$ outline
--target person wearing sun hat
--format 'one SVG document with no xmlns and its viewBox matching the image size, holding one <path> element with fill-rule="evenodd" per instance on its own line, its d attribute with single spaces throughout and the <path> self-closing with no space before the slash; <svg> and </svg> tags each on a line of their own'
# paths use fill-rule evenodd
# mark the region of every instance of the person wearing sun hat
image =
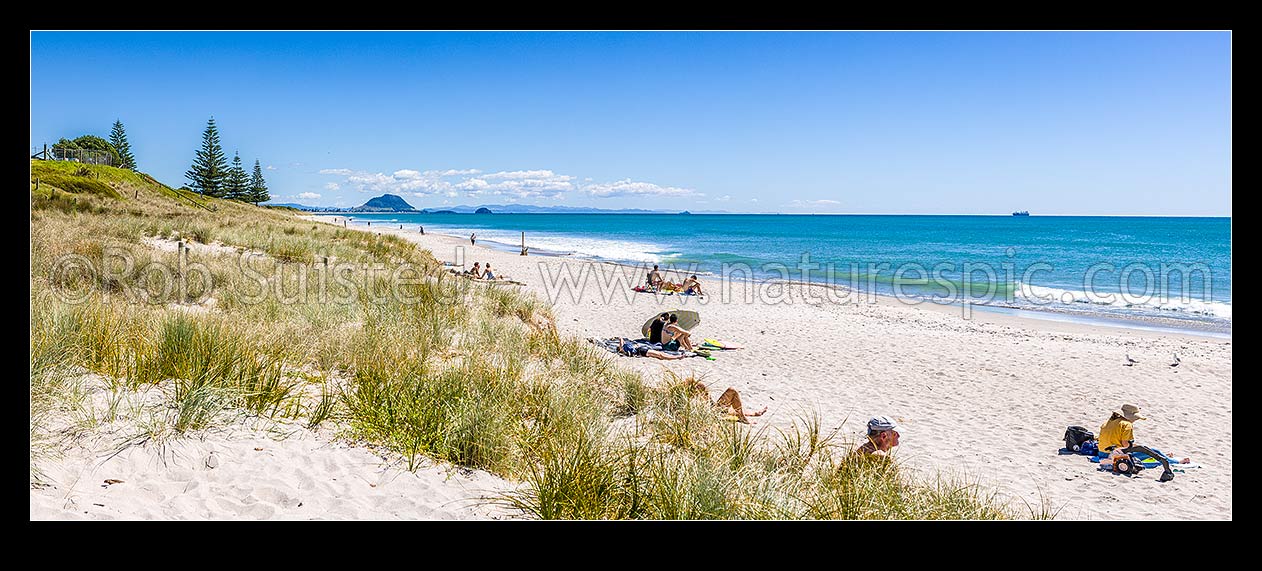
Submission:
<svg viewBox="0 0 1262 571">
<path fill-rule="evenodd" d="M 890 417 L 881 415 L 873 417 L 867 422 L 867 442 L 855 449 L 852 454 L 866 456 L 887 456 L 893 448 L 899 444 L 899 425 Z"/>
<path fill-rule="evenodd" d="M 1114 450 L 1127 454 L 1141 452 L 1159 461 L 1163 467 L 1163 473 L 1158 480 L 1163 482 L 1172 480 L 1174 476 L 1168 460 L 1161 454 L 1157 453 L 1145 446 L 1136 445 L 1134 441 L 1133 423 L 1138 420 L 1146 420 L 1146 417 L 1140 416 L 1138 407 L 1131 404 L 1123 404 L 1120 412 L 1114 411 L 1109 420 L 1101 426 L 1098 444 L 1100 452 L 1114 452 Z"/>
</svg>

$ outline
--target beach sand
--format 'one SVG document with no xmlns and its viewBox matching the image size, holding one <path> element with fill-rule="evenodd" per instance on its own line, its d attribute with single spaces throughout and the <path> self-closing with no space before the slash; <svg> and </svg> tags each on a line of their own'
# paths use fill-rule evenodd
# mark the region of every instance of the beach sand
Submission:
<svg viewBox="0 0 1262 571">
<path fill-rule="evenodd" d="M 701 276 L 710 296 L 690 297 L 633 293 L 629 288 L 644 281 L 643 269 L 566 257 L 524 256 L 469 244 L 466 239 L 375 226 L 364 230 L 401 235 L 448 263 L 490 262 L 498 274 L 527 285 L 484 285 L 525 289 L 552 302 L 559 332 L 580 337 L 639 337 L 639 328 L 650 315 L 675 308 L 697 309 L 703 318 L 694 335 L 742 345 L 745 349 L 716 353 L 714 361 L 610 357 L 657 383 L 666 370 L 701 376 L 715 397 L 728 386 L 739 390 L 747 409 L 770 408 L 752 429 L 783 428 L 806 415 L 818 414 L 825 429 L 838 428 L 840 437 L 857 441 L 869 416 L 885 414 L 902 424 L 898 460 L 925 480 L 943 475 L 978 483 L 1026 514 L 1052 510 L 1058 519 L 1232 519 L 1231 343 L 1226 339 L 1042 320 L 975 311 L 965 320 L 960 307 L 910 306 L 882 296 L 841 302 L 818 301 L 836 290 L 815 286 L 747 288 L 747 284 L 722 282 Z M 103 427 L 90 441 L 73 443 L 61 460 L 40 462 L 49 485 L 31 485 L 31 519 L 498 519 L 515 514 L 478 499 L 511 489 L 514 485 L 484 472 L 429 465 L 412 473 L 385 454 L 296 426 L 263 428 L 237 423 L 166 447 L 132 447 L 111 458 L 120 434 Z M 1165 484 L 1157 481 L 1160 470 L 1148 470 L 1133 478 L 1100 472 L 1083 456 L 1058 454 L 1066 426 L 1079 424 L 1094 431 L 1123 403 L 1135 403 L 1149 419 L 1136 424 L 1138 441 L 1201 464 Z M 560 271 L 588 282 L 564 291 L 555 286 Z M 340 218 L 309 217 L 341 226 Z M 683 276 L 667 272 L 665 277 L 679 283 Z M 1183 363 L 1169 367 L 1176 351 Z M 1125 367 L 1127 353 L 1139 363 Z"/>
<path fill-rule="evenodd" d="M 31 484 L 30 520 L 456 520 L 512 518 L 517 514 L 484 499 L 515 487 L 488 472 L 425 463 L 413 473 L 397 459 L 397 455 L 334 439 L 331 427 L 313 431 L 299 425 L 260 420 L 239 420 L 166 443 L 121 447 L 121 441 L 137 432 L 134 421 L 104 423 L 85 437 L 67 445 L 61 458 L 40 462 L 43 484 Z M 105 383 L 88 374 L 85 385 L 92 399 L 105 399 Z M 60 414 L 52 422 L 65 421 Z M 146 395 L 132 395 L 142 401 Z"/>
<path fill-rule="evenodd" d="M 665 370 L 702 376 L 715 396 L 728 386 L 738 389 L 748 408 L 770 407 L 757 426 L 785 427 L 801 416 L 818 413 L 825 427 L 841 427 L 841 437 L 858 439 L 869 416 L 881 414 L 892 416 L 904 427 L 896 457 L 927 479 L 941 473 L 979 482 L 1019 508 L 1041 513 L 1045 505 L 1061 519 L 1231 519 L 1232 493 L 1232 356 L 1230 339 L 1036 319 L 974 310 L 967 320 L 960 306 L 911 305 L 886 297 L 852 299 L 850 303 L 808 302 L 804 296 L 823 299 L 827 289 L 819 286 L 769 287 L 747 302 L 748 285 L 732 283 L 727 296 L 719 279 L 700 276 L 709 296 L 663 296 L 629 291 L 646 279 L 643 269 L 566 257 L 524 256 L 469 244 L 467 239 L 374 226 L 368 230 L 403 236 L 447 263 L 490 262 L 499 275 L 528 285 L 522 286 L 553 303 L 559 332 L 580 337 L 639 336 L 640 327 L 651 314 L 674 308 L 695 309 L 703 316 L 694 336 L 744 345 L 745 349 L 718 353 L 712 362 L 697 357 L 674 361 L 620 357 L 617 361 L 657 381 Z M 1082 425 L 1095 432 L 1122 403 L 1138 404 L 1147 418 L 1136 425 L 1137 441 L 1201 464 L 1165 484 L 1157 481 L 1161 470 L 1148 470 L 1133 478 L 1101 472 L 1084 456 L 1058 454 L 1067 425 Z M 560 291 L 555 275 L 588 276 L 587 286 Z M 667 272 L 665 277 L 679 283 L 684 276 Z M 1175 352 L 1182 360 L 1178 367 L 1170 367 Z M 1125 367 L 1127 354 L 1139 363 Z"/>
</svg>

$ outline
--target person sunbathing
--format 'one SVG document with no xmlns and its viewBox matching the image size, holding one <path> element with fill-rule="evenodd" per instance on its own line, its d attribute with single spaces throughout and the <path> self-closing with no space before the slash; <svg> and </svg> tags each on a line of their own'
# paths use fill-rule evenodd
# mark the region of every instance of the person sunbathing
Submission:
<svg viewBox="0 0 1262 571">
<path fill-rule="evenodd" d="M 628 340 L 625 338 L 619 338 L 619 353 L 628 356 L 634 356 L 649 357 L 661 360 L 676 360 L 685 358 L 687 356 L 682 354 L 674 354 L 652 349 L 649 345 Z"/>
<path fill-rule="evenodd" d="M 756 424 L 747 417 L 754 417 L 762 415 L 769 409 L 765 406 L 756 412 L 745 412 L 738 390 L 728 387 L 720 396 L 717 401 L 712 401 L 713 405 L 732 419 L 744 424 Z M 704 396 L 709 400 L 708 388 L 702 383 L 694 378 L 687 379 L 689 393 L 695 396 Z"/>
<path fill-rule="evenodd" d="M 679 317 L 675 314 L 671 314 L 666 325 L 663 329 L 662 338 L 669 348 L 671 344 L 687 351 L 695 351 L 695 348 L 690 339 L 690 332 L 677 324 Z"/>
<path fill-rule="evenodd" d="M 470 269 L 467 273 L 475 277 L 480 276 L 482 272 L 480 262 L 475 262 L 471 270 Z"/>
<path fill-rule="evenodd" d="M 664 280 L 660 274 L 658 269 L 658 265 L 654 265 L 653 270 L 648 273 L 647 278 L 647 284 L 650 289 L 655 289 L 660 287 L 664 282 Z"/>
<path fill-rule="evenodd" d="M 482 276 L 483 279 L 490 280 L 495 280 L 496 277 L 491 268 L 491 264 L 489 262 L 485 268 L 484 274 Z"/>
<path fill-rule="evenodd" d="M 697 279 L 696 275 L 692 275 L 684 281 L 681 287 L 683 293 L 687 294 L 704 295 L 700 283 Z"/>
</svg>

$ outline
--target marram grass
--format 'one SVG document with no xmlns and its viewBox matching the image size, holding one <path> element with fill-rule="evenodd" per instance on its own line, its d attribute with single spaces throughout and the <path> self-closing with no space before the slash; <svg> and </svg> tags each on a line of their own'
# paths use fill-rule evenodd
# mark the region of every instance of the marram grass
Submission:
<svg viewBox="0 0 1262 571">
<path fill-rule="evenodd" d="M 558 334 L 549 308 L 534 296 L 447 278 L 433 257 L 404 240 L 304 221 L 291 213 L 174 190 L 143 174 L 91 164 L 82 174 L 68 164 L 32 161 L 31 264 L 31 478 L 40 477 L 39 463 L 53 457 L 61 437 L 43 422 L 61 406 L 84 399 L 74 381 L 86 372 L 100 375 L 112 387 L 104 422 L 132 422 L 128 445 L 157 445 L 240 418 L 287 419 L 387 447 L 415 468 L 426 458 L 487 470 L 522 484 L 497 499 L 528 517 L 551 519 L 985 519 L 1018 517 L 992 494 L 973 484 L 946 480 L 916 482 L 895 464 L 845 461 L 849 445 L 822 431 L 818 418 L 808 417 L 782 430 L 736 425 L 691 390 L 693 380 L 669 376 L 651 383 L 579 340 Z M 163 394 L 162 406 L 122 406 L 123 392 Z M 371 268 L 410 264 L 422 277 L 404 283 Z M 163 267 L 198 278 L 174 291 Z M 64 271 L 64 259 L 75 257 L 93 262 L 86 271 Z M 1055 514 L 1045 507 L 1026 510 L 1036 518 Z"/>
</svg>

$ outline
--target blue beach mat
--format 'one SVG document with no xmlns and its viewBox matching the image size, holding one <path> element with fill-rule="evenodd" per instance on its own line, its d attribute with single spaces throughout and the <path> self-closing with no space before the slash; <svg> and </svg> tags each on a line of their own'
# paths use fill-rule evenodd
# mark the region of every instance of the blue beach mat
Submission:
<svg viewBox="0 0 1262 571">
<path fill-rule="evenodd" d="M 1155 448 L 1150 448 L 1156 453 L 1163 456 L 1169 463 L 1172 471 L 1182 471 L 1189 468 L 1201 468 L 1202 466 L 1196 463 L 1180 464 L 1178 459 L 1174 458 Z M 1142 468 L 1147 469 L 1152 469 L 1161 468 L 1161 463 L 1155 458 L 1149 456 L 1141 452 L 1131 454 L 1139 463 Z M 1090 458 L 1089 461 L 1095 463 L 1101 463 L 1102 460 L 1108 458 L 1109 454 L 1105 452 L 1100 452 Z M 1101 464 L 1101 469 L 1112 469 L 1108 464 Z"/>
</svg>

